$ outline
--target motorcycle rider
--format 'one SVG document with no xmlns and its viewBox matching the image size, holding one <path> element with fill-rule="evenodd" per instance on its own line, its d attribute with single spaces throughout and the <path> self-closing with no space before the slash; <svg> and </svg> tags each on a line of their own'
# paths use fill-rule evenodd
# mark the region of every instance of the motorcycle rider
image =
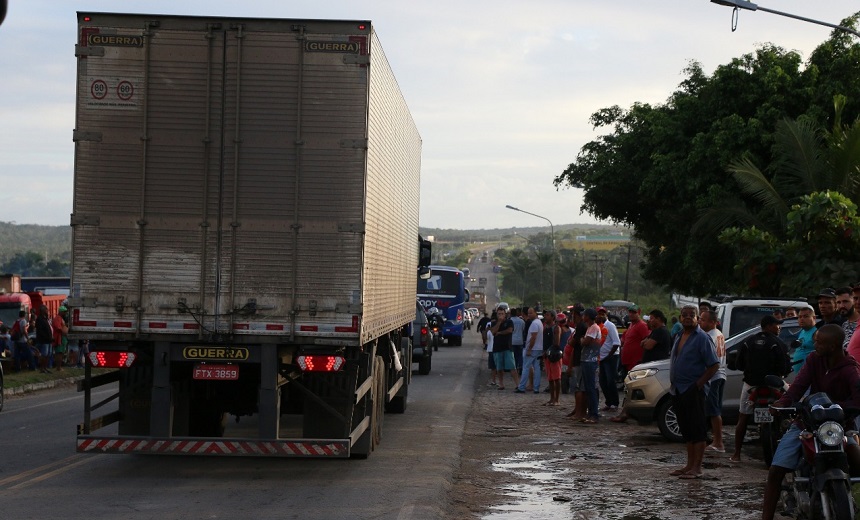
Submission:
<svg viewBox="0 0 860 520">
<path fill-rule="evenodd" d="M 780 330 L 780 321 L 772 315 L 766 315 L 760 321 L 761 331 L 745 340 L 738 349 L 736 368 L 744 373 L 739 409 L 739 414 L 735 432 L 735 448 L 730 460 L 734 462 L 740 462 L 742 445 L 747 429 L 749 419 L 754 413 L 754 403 L 748 398 L 751 388 L 765 384 L 765 376 L 770 375 L 778 375 L 782 378 L 791 371 L 790 367 L 787 347 L 778 337 Z"/>
<path fill-rule="evenodd" d="M 822 326 L 817 332 L 814 339 L 815 351 L 811 353 L 792 384 L 783 396 L 772 406 L 777 407 L 787 407 L 800 400 L 808 389 L 811 394 L 824 391 L 833 402 L 840 405 L 843 409 L 860 408 L 860 365 L 843 351 L 844 332 L 840 326 L 832 324 Z M 787 473 L 797 468 L 802 456 L 802 444 L 799 436 L 801 429 L 796 421 L 783 436 L 777 447 L 768 475 L 764 493 L 762 519 L 769 520 L 773 519 L 783 480 Z M 849 436 L 846 451 L 849 463 L 852 468 L 860 468 L 860 447 L 853 436 Z M 853 416 L 851 420 L 853 430 Z"/>
</svg>

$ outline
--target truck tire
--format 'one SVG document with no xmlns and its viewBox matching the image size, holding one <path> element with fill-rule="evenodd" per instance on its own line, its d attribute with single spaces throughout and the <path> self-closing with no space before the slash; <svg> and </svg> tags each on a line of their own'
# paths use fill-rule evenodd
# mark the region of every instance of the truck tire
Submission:
<svg viewBox="0 0 860 520">
<path fill-rule="evenodd" d="M 658 406 L 656 418 L 660 432 L 668 440 L 674 442 L 682 442 L 683 438 L 680 433 L 676 414 L 672 406 L 672 402 L 671 398 L 667 398 Z"/>
<path fill-rule="evenodd" d="M 428 354 L 424 354 L 419 361 L 419 366 L 418 373 L 421 375 L 428 375 L 431 370 L 431 356 Z"/>
<path fill-rule="evenodd" d="M 3 393 L 4 385 L 4 381 L 3 377 L 2 368 L 0 368 L 0 411 L 2 411 L 4 404 L 4 397 Z"/>
</svg>

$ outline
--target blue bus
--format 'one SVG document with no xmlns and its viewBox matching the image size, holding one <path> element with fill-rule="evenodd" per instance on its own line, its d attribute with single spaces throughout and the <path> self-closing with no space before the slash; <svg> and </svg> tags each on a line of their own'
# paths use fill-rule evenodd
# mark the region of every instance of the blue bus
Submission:
<svg viewBox="0 0 860 520">
<path fill-rule="evenodd" d="M 458 346 L 462 345 L 464 304 L 468 301 L 468 292 L 465 287 L 465 277 L 463 272 L 456 268 L 448 266 L 440 266 L 430 265 L 430 277 L 425 280 L 418 279 L 417 295 L 418 301 L 424 309 L 429 314 L 430 309 L 436 309 L 443 314 L 445 321 L 442 333 L 444 339 L 448 340 L 450 345 Z"/>
</svg>

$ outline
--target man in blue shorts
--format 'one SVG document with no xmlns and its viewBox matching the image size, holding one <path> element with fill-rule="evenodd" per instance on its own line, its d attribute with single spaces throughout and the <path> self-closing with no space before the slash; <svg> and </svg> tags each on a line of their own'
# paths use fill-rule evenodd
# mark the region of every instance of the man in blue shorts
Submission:
<svg viewBox="0 0 860 520">
<path fill-rule="evenodd" d="M 827 324 L 819 328 L 814 339 L 815 350 L 807 358 L 803 366 L 784 396 L 774 403 L 773 407 L 787 407 L 800 400 L 808 390 L 810 394 L 825 392 L 833 402 L 845 409 L 860 408 L 860 365 L 843 351 L 844 332 L 840 325 Z M 762 520 L 773 519 L 784 476 L 797 468 L 802 456 L 802 446 L 800 438 L 801 427 L 795 422 L 783 436 L 778 444 L 767 478 L 763 501 Z M 860 450 L 854 437 L 850 435 L 846 449 L 850 466 L 854 468 L 860 468 Z M 846 429 L 854 429 L 853 420 L 851 427 Z"/>
<path fill-rule="evenodd" d="M 498 374 L 499 380 L 499 390 L 504 390 L 504 373 L 508 371 L 512 375 L 514 386 L 518 385 L 520 379 L 515 364 L 512 348 L 512 335 L 514 328 L 513 322 L 508 317 L 505 309 L 501 308 L 496 310 L 496 322 L 491 329 L 493 337 L 493 353 Z"/>
</svg>

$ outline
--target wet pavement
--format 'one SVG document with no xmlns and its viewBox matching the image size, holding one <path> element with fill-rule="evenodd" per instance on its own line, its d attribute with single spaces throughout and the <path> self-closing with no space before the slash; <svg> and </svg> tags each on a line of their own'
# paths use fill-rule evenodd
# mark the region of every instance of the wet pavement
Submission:
<svg viewBox="0 0 860 520">
<path fill-rule="evenodd" d="M 706 455 L 704 479 L 684 480 L 669 476 L 669 472 L 683 466 L 686 461 L 684 445 L 665 441 L 654 424 L 643 426 L 631 421 L 623 424 L 611 423 L 605 415 L 598 424 L 591 425 L 575 422 L 565 416 L 572 408 L 573 396 L 561 395 L 562 407 L 542 406 L 549 394 L 517 394 L 486 385 L 487 375 L 482 375 L 464 435 L 460 468 L 452 489 L 453 507 L 450 518 L 477 518 L 492 520 L 571 518 L 577 520 L 687 520 L 721 519 L 744 520 L 760 517 L 760 506 L 766 472 L 758 444 L 749 443 L 744 446 L 744 460 L 738 464 L 728 461 L 730 453 Z M 732 446 L 734 427 L 728 425 L 724 437 L 725 446 Z"/>
</svg>

